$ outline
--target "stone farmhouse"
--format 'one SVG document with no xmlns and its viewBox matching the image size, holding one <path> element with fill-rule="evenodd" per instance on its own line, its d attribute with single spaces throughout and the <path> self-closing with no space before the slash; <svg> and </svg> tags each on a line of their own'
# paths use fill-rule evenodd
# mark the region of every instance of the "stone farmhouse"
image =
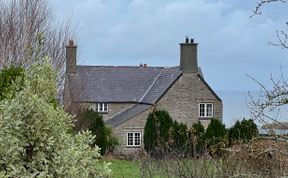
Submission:
<svg viewBox="0 0 288 178">
<path fill-rule="evenodd" d="M 167 110 L 173 119 L 186 124 L 189 128 L 194 123 L 200 121 L 206 128 L 212 118 L 216 118 L 222 120 L 222 101 L 207 83 L 204 78 L 197 61 L 197 48 L 198 44 L 192 39 L 186 38 L 185 42 L 180 44 L 180 65 L 175 67 L 151 67 L 146 65 L 134 66 L 86 66 L 76 65 L 77 48 L 71 40 L 66 48 L 66 73 L 64 91 L 64 104 L 69 102 L 76 103 L 80 103 L 87 107 L 96 111 L 102 115 L 106 124 L 112 126 L 114 134 L 119 137 L 120 144 L 115 151 L 118 154 L 133 154 L 139 151 L 144 147 L 143 143 L 144 129 L 146 121 L 148 115 L 154 108 Z"/>
</svg>

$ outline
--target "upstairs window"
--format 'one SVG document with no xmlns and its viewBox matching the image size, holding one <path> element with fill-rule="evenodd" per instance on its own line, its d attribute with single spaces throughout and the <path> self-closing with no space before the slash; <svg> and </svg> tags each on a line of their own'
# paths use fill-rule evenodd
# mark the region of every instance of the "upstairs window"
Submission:
<svg viewBox="0 0 288 178">
<path fill-rule="evenodd" d="M 141 132 L 127 132 L 127 146 L 141 146 Z"/>
<path fill-rule="evenodd" d="M 108 103 L 95 103 L 97 104 L 90 105 L 90 109 L 91 109 L 96 112 L 101 113 L 107 113 L 108 111 Z"/>
<path fill-rule="evenodd" d="M 199 106 L 199 117 L 211 117 L 209 118 L 213 117 L 213 104 L 211 103 L 200 103 Z"/>
</svg>

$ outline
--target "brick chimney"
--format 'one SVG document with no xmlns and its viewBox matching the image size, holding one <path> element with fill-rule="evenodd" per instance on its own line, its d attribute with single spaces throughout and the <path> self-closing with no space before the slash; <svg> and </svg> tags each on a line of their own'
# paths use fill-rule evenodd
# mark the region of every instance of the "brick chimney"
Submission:
<svg viewBox="0 0 288 178">
<path fill-rule="evenodd" d="M 74 45 L 74 41 L 73 40 L 69 40 L 68 45 L 66 47 L 66 73 L 69 74 L 67 73 L 71 74 L 75 74 L 76 72 L 76 62 L 77 50 L 77 46 Z"/>
<path fill-rule="evenodd" d="M 194 40 L 192 39 L 189 40 L 189 37 L 186 37 L 185 42 L 186 43 L 180 43 L 180 70 L 184 73 L 197 73 L 198 71 L 197 53 L 197 47 L 198 43 L 194 43 Z"/>
</svg>

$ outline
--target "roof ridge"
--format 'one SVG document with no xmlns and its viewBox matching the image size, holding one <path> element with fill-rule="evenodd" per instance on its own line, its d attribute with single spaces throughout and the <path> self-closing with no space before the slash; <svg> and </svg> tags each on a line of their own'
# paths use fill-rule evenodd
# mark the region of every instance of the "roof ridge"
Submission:
<svg viewBox="0 0 288 178">
<path fill-rule="evenodd" d="M 158 79 L 162 73 L 164 69 L 161 69 L 161 70 L 157 76 L 149 87 L 140 100 L 140 104 L 142 102 L 145 97 L 151 89 Z"/>
</svg>

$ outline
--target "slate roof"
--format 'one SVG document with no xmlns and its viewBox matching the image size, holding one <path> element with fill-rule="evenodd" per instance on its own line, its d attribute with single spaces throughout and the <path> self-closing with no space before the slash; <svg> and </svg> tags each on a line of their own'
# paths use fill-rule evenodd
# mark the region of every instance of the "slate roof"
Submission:
<svg viewBox="0 0 288 178">
<path fill-rule="evenodd" d="M 114 127 L 124 122 L 138 114 L 145 111 L 157 102 L 182 74 L 179 67 L 170 67 L 168 68 L 162 67 L 118 66 L 76 66 L 76 74 L 69 74 L 68 79 L 70 84 L 69 88 L 71 93 L 79 94 L 77 95 L 72 95 L 73 101 L 80 102 L 104 102 L 115 103 L 123 102 L 137 103 L 132 107 L 127 109 L 106 120 L 105 123 Z M 203 75 L 200 68 L 198 70 L 198 76 L 217 98 L 221 100 L 208 85 L 203 78 Z M 78 92 L 73 92 L 74 89 Z"/>
<path fill-rule="evenodd" d="M 139 103 L 154 104 L 170 86 L 181 74 L 179 67 L 166 68 L 162 67 L 143 67 L 121 66 L 77 66 L 77 70 L 76 74 L 70 75 L 70 79 L 74 85 L 76 91 L 81 91 L 79 95 L 74 96 L 73 100 L 83 102 L 132 102 Z"/>
<path fill-rule="evenodd" d="M 118 114 L 113 117 L 106 120 L 105 123 L 110 125 L 114 127 L 119 125 L 131 118 L 140 113 L 145 111 L 151 107 L 151 105 L 143 104 L 138 104 Z"/>
</svg>

